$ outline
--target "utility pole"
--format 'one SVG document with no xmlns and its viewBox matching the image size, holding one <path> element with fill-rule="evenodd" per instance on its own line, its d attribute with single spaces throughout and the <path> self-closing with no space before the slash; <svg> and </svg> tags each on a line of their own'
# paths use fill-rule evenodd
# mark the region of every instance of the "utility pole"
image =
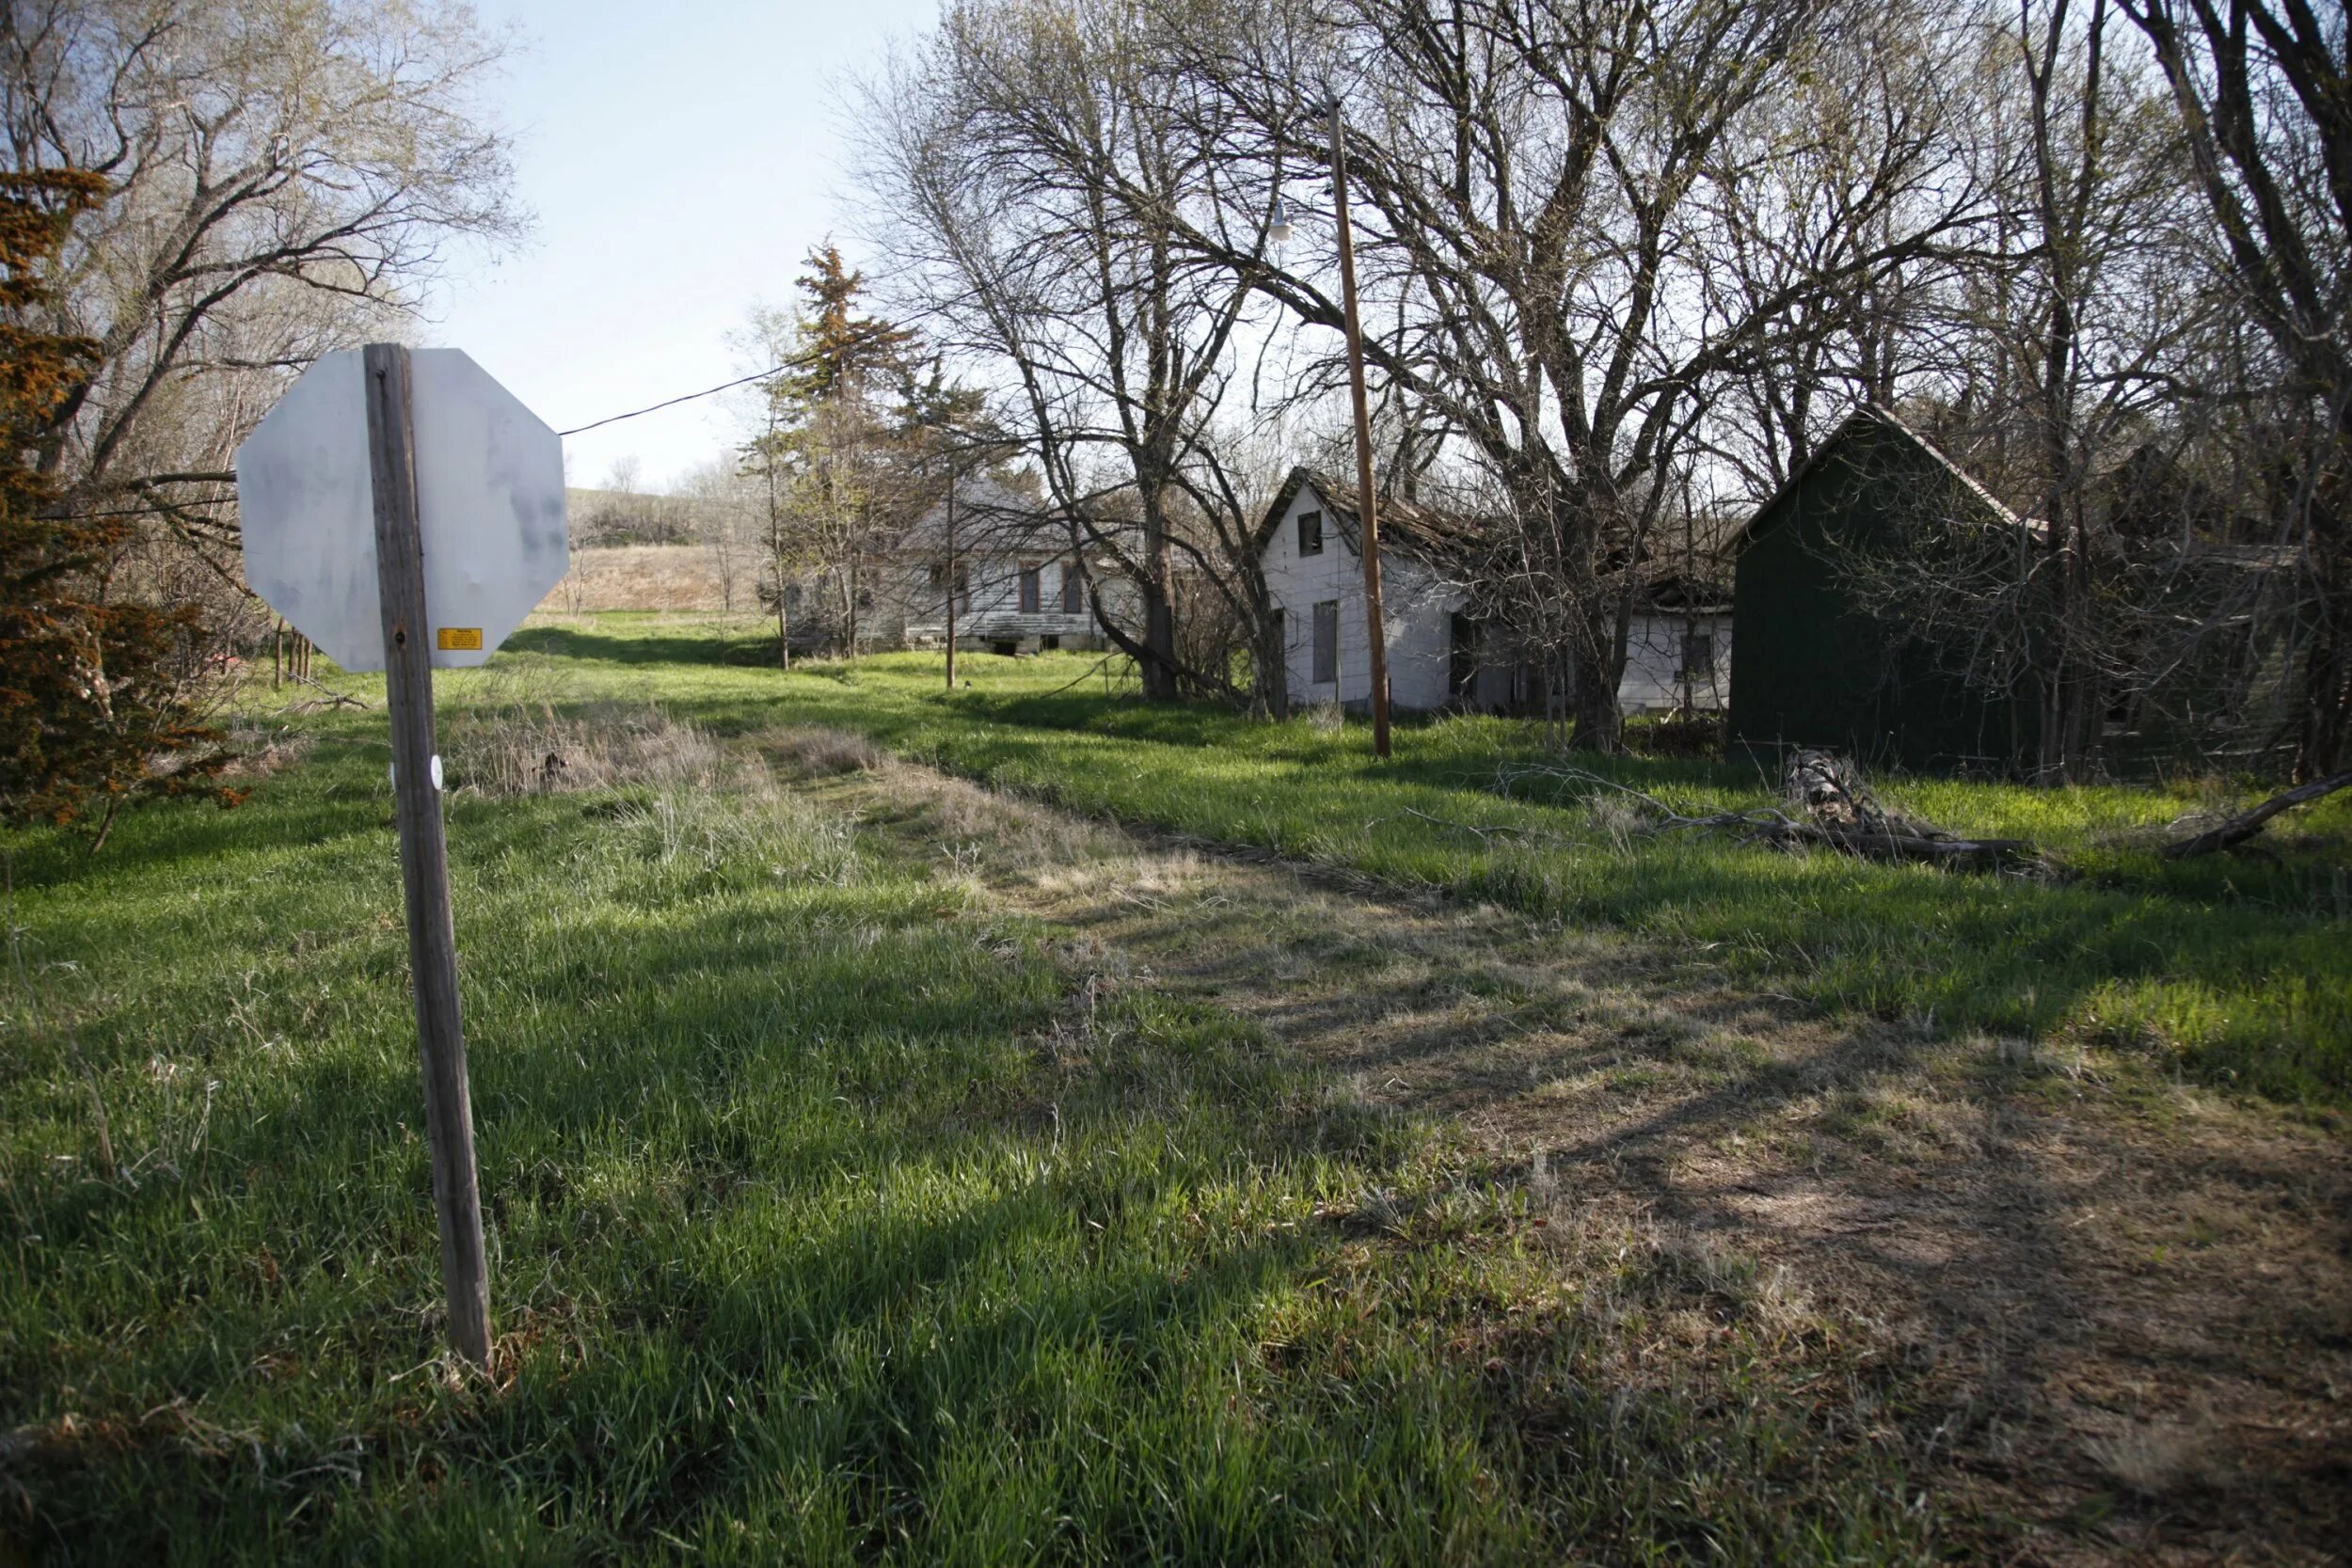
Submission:
<svg viewBox="0 0 2352 1568">
<path fill-rule="evenodd" d="M 1378 536 L 1370 425 L 1346 185 L 1342 102 L 1335 94 L 1329 107 L 1331 166 L 1358 464 L 1358 496 L 1368 628 L 1370 690 L 1375 757 L 1385 759 L 1391 756 L 1391 728 Z"/>
<path fill-rule="evenodd" d="M 956 686 L 957 601 L 959 589 L 959 578 L 956 535 L 956 515 L 957 470 L 952 456 L 949 462 L 946 506 L 946 677 L 947 691 L 952 692 Z"/>
</svg>

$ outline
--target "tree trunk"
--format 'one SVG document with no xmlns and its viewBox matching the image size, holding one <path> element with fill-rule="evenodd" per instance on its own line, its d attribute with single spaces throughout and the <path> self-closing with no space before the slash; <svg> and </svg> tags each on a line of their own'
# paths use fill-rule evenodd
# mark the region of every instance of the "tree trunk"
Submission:
<svg viewBox="0 0 2352 1568">
<path fill-rule="evenodd" d="M 2036 782 L 2057 786 L 2084 781 L 2095 762 L 2098 717 L 2101 710 L 2095 667 L 2087 651 L 2091 598 L 2086 537 L 2078 517 L 2072 525 L 2064 521 L 2066 499 L 2055 494 L 2050 507 L 2051 550 L 2044 591 L 2029 599 L 2042 605 L 2041 644 L 2043 650 L 2037 673 L 2041 695 Z"/>
<path fill-rule="evenodd" d="M 2304 660 L 2302 698 L 2294 781 L 2304 784 L 2336 772 L 2352 757 L 2347 739 L 2352 728 L 2352 406 L 2338 412 L 2332 468 L 2315 488 L 2305 535 L 2317 614 L 2312 641 Z"/>
<path fill-rule="evenodd" d="M 1283 624 L 1278 613 L 1261 608 L 1255 618 L 1253 698 L 1255 706 L 1267 717 L 1279 721 L 1290 718 L 1290 702 L 1287 682 L 1287 651 L 1283 644 Z"/>
<path fill-rule="evenodd" d="M 1576 657 L 1570 672 L 1570 702 L 1574 727 L 1569 742 L 1576 749 L 1615 755 L 1623 750 L 1623 725 L 1615 682 L 1611 679 L 1609 659 Z"/>
<path fill-rule="evenodd" d="M 1179 668 L 1176 656 L 1175 621 L 1171 592 L 1172 556 L 1162 502 L 1156 484 L 1142 484 L 1147 575 L 1140 586 L 1143 599 L 1145 657 L 1140 673 L 1143 694 L 1149 700 L 1174 700 L 1180 695 Z"/>
</svg>

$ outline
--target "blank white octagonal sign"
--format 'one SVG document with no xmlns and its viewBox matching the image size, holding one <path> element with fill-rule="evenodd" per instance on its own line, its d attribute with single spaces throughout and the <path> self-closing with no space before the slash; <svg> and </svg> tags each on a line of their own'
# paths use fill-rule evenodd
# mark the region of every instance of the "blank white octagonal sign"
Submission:
<svg viewBox="0 0 2352 1568">
<path fill-rule="evenodd" d="M 562 447 L 558 436 L 459 349 L 411 351 L 413 441 L 432 664 L 439 668 L 481 665 L 564 576 L 567 556 Z M 301 376 L 235 453 L 246 581 L 263 600 L 347 670 L 380 670 L 384 652 L 361 352 L 324 355 Z"/>
</svg>

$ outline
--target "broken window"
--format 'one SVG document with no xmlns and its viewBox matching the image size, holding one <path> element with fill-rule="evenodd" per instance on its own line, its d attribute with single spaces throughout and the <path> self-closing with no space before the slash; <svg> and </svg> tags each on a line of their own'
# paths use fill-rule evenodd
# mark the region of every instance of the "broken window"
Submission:
<svg viewBox="0 0 2352 1568">
<path fill-rule="evenodd" d="M 1336 681 L 1338 659 L 1339 605 L 1337 600 L 1320 602 L 1313 607 L 1311 671 L 1311 680 L 1316 684 Z"/>
</svg>

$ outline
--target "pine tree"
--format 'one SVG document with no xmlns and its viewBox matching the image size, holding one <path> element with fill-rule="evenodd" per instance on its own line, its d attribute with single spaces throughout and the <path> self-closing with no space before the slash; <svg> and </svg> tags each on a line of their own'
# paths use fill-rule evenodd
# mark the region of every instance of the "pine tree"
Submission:
<svg viewBox="0 0 2352 1568">
<path fill-rule="evenodd" d="M 907 382 L 906 359 L 915 334 L 861 310 L 864 276 L 848 268 L 834 245 L 812 250 L 797 284 L 805 302 L 794 325 L 793 364 L 768 383 L 769 429 L 747 448 L 747 470 L 765 479 L 770 492 L 767 581 L 761 587 L 762 603 L 778 619 L 779 660 L 788 664 L 788 607 L 797 595 L 796 578 L 814 574 L 830 587 L 841 644 L 854 653 L 877 530 L 894 508 L 901 419 L 889 401 Z"/>
<path fill-rule="evenodd" d="M 186 666 L 199 628 L 194 608 L 158 609 L 108 597 L 108 577 L 133 534 L 122 508 L 77 512 L 68 508 L 41 461 L 61 440 L 60 413 L 99 367 L 97 344 L 53 329 L 55 305 L 42 275 L 78 214 L 103 199 L 108 183 L 94 172 L 69 170 L 0 174 L 0 822 L 93 823 L 92 853 L 101 847 L 120 807 L 141 797 L 177 794 L 210 784 L 225 760 L 195 708 Z"/>
<path fill-rule="evenodd" d="M 808 301 L 801 321 L 801 366 L 771 386 L 771 395 L 802 409 L 845 395 L 862 398 L 871 396 L 877 384 L 893 380 L 915 334 L 886 321 L 861 313 L 858 303 L 865 291 L 864 274 L 849 270 L 836 247 L 829 244 L 812 250 L 805 261 L 810 270 L 795 281 Z"/>
</svg>

